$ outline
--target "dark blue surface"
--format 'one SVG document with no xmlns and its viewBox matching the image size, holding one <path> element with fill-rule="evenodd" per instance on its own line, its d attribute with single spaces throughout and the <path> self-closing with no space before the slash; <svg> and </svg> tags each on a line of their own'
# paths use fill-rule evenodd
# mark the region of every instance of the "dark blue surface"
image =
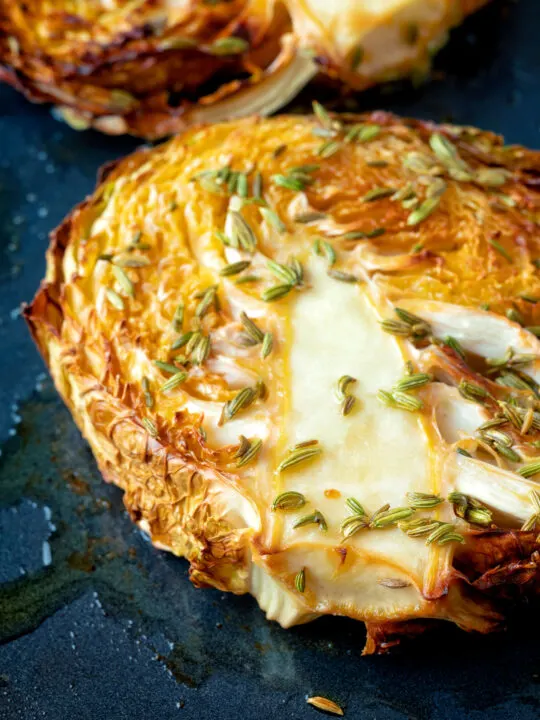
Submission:
<svg viewBox="0 0 540 720">
<path fill-rule="evenodd" d="M 94 133 L 79 134 L 54 121 L 46 108 L 30 105 L 6 88 L 0 88 L 0 339 L 1 350 L 0 403 L 0 640 L 0 719 L 49 720 L 136 720 L 268 718 L 314 718 L 317 712 L 305 704 L 306 695 L 323 694 L 343 704 L 347 718 L 386 720 L 424 719 L 443 720 L 536 720 L 540 715 L 540 651 L 538 625 L 533 613 L 514 623 L 508 633 L 480 639 L 449 628 L 410 644 L 406 654 L 380 658 L 360 658 L 365 635 L 359 623 L 330 618 L 287 631 L 265 620 L 252 599 L 193 589 L 188 580 L 186 563 L 153 549 L 131 524 L 123 510 L 119 491 L 102 483 L 89 451 L 43 373 L 43 367 L 17 311 L 21 301 L 31 298 L 43 274 L 47 233 L 93 186 L 97 167 L 137 146 L 134 140 L 107 138 Z M 361 109 L 381 107 L 416 116 L 482 126 L 505 134 L 507 140 L 540 148 L 540 2 L 523 0 L 517 3 L 497 3 L 461 27 L 436 63 L 441 72 L 426 87 L 371 91 L 357 100 Z"/>
</svg>

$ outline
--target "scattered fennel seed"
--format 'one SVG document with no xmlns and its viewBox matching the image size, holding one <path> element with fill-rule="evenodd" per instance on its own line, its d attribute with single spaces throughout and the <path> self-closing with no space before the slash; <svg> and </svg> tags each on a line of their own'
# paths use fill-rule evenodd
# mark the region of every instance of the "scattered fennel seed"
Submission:
<svg viewBox="0 0 540 720">
<path fill-rule="evenodd" d="M 275 184 L 284 188 L 297 192 L 303 191 L 306 187 L 306 183 L 298 178 L 290 177 L 281 174 L 277 174 L 272 176 L 272 178 Z"/>
<path fill-rule="evenodd" d="M 521 313 L 515 308 L 508 308 L 505 313 L 507 318 L 511 321 L 516 323 L 520 325 L 524 325 L 524 319 Z"/>
<path fill-rule="evenodd" d="M 148 409 L 152 408 L 154 404 L 154 400 L 152 395 L 150 391 L 150 386 L 149 381 L 147 377 L 142 377 L 142 387 L 144 395 L 145 400 L 145 404 Z"/>
<path fill-rule="evenodd" d="M 252 319 L 248 317 L 246 313 L 243 310 L 240 314 L 240 320 L 243 326 L 246 333 L 256 344 L 260 344 L 264 338 L 264 334 Z"/>
<path fill-rule="evenodd" d="M 234 276 L 242 272 L 250 266 L 250 261 L 245 260 L 229 264 L 223 267 L 219 272 L 220 275 L 224 277 Z"/>
<path fill-rule="evenodd" d="M 520 529 L 522 531 L 531 531 L 536 529 L 536 525 L 540 523 L 540 514 L 535 513 L 530 515 L 528 519 L 524 522 Z"/>
<path fill-rule="evenodd" d="M 448 495 L 448 501 L 452 503 L 454 512 L 456 516 L 465 520 L 470 523 L 485 527 L 489 527 L 492 522 L 492 513 L 487 507 L 477 500 L 460 492 L 454 491 Z"/>
<path fill-rule="evenodd" d="M 325 128 L 318 126 L 311 129 L 312 134 L 317 137 L 329 138 L 333 138 L 338 135 L 338 131 L 334 128 Z"/>
<path fill-rule="evenodd" d="M 191 354 L 191 360 L 193 364 L 201 365 L 207 358 L 210 352 L 211 342 L 209 337 L 205 336 L 201 336 L 200 340 L 196 346 L 193 350 Z"/>
<path fill-rule="evenodd" d="M 397 508 L 390 509 L 377 515 L 370 523 L 370 527 L 378 528 L 382 528 L 397 524 L 398 521 L 404 520 L 410 518 L 415 512 L 411 507 L 399 507 Z"/>
<path fill-rule="evenodd" d="M 186 371 L 179 371 L 171 377 L 161 386 L 160 391 L 162 392 L 166 392 L 174 389 L 185 381 L 188 375 Z"/>
<path fill-rule="evenodd" d="M 349 509 L 356 515 L 366 515 L 365 511 L 363 507 L 360 502 L 356 499 L 351 497 L 346 500 L 346 504 Z"/>
<path fill-rule="evenodd" d="M 492 442 L 491 445 L 496 452 L 507 459 L 513 462 L 517 463 L 522 461 L 521 457 L 515 450 L 500 443 L 496 442 Z"/>
<path fill-rule="evenodd" d="M 238 173 L 237 186 L 236 190 L 238 195 L 242 198 L 247 198 L 248 194 L 248 181 L 246 173 Z"/>
<path fill-rule="evenodd" d="M 117 281 L 122 288 L 126 295 L 133 297 L 135 296 L 134 286 L 132 282 L 128 276 L 122 268 L 113 264 L 112 269 Z"/>
<path fill-rule="evenodd" d="M 356 230 L 347 232 L 340 236 L 342 240 L 351 240 L 370 239 L 378 237 L 386 233 L 386 228 L 379 227 L 371 231 L 362 231 Z"/>
<path fill-rule="evenodd" d="M 439 537 L 437 543 L 439 546 L 443 546 L 451 542 L 457 542 L 463 544 L 465 540 L 464 536 L 456 532 L 448 532 Z"/>
<path fill-rule="evenodd" d="M 352 395 L 348 395 L 342 400 L 340 407 L 341 414 L 344 416 L 348 416 L 352 411 L 356 403 L 356 398 Z"/>
<path fill-rule="evenodd" d="M 398 522 L 398 528 L 404 532 L 410 537 L 421 537 L 429 534 L 440 526 L 440 522 L 436 521 L 431 518 L 422 518 L 418 519 L 411 519 Z"/>
<path fill-rule="evenodd" d="M 328 528 L 326 521 L 324 517 L 320 511 L 316 510 L 311 514 L 304 516 L 294 523 L 293 528 L 296 529 L 308 525 L 313 524 L 317 524 L 322 532 L 326 532 Z"/>
<path fill-rule="evenodd" d="M 261 359 L 265 359 L 271 354 L 273 347 L 273 337 L 271 333 L 268 332 L 264 334 L 262 343 L 261 354 Z"/>
<path fill-rule="evenodd" d="M 421 387 L 433 381 L 433 375 L 426 373 L 416 373 L 404 377 L 394 384 L 393 389 L 400 391 L 407 391 Z"/>
<path fill-rule="evenodd" d="M 379 125 L 371 124 L 359 124 L 351 126 L 345 135 L 344 141 L 348 143 L 356 141 L 361 143 L 368 142 L 376 137 L 380 134 L 381 128 Z"/>
<path fill-rule="evenodd" d="M 342 145 L 341 141 L 332 140 L 328 140 L 320 145 L 320 146 L 317 150 L 317 156 L 324 158 L 328 158 L 337 153 L 341 149 Z"/>
<path fill-rule="evenodd" d="M 343 520 L 340 526 L 340 530 L 345 539 L 352 537 L 358 531 L 369 527 L 369 520 L 367 516 L 363 514 L 356 514 L 348 517 Z"/>
<path fill-rule="evenodd" d="M 303 507 L 306 503 L 305 496 L 298 492 L 292 491 L 287 491 L 278 495 L 274 500 L 271 507 L 272 511 L 281 510 L 294 510 Z"/>
<path fill-rule="evenodd" d="M 266 302 L 271 302 L 279 300 L 284 297 L 292 290 L 293 286 L 289 284 L 281 284 L 283 285 L 278 285 L 268 288 L 261 293 L 261 299 Z"/>
<path fill-rule="evenodd" d="M 157 368 L 167 373 L 175 375 L 182 369 L 173 364 L 162 361 L 157 360 L 153 362 Z"/>
<path fill-rule="evenodd" d="M 400 335 L 404 337 L 408 337 L 413 339 L 418 338 L 423 338 L 431 333 L 431 327 L 426 321 L 410 312 L 399 307 L 395 307 L 394 311 L 399 320 L 388 318 L 381 322 L 381 327 L 384 331 L 393 335 Z"/>
<path fill-rule="evenodd" d="M 215 303 L 217 295 L 217 286 L 210 286 L 204 293 L 200 302 L 196 307 L 195 314 L 197 318 L 202 318 L 206 314 L 209 309 L 211 305 Z"/>
<path fill-rule="evenodd" d="M 429 509 L 437 506 L 444 502 L 443 498 L 437 495 L 418 492 L 408 492 L 406 495 L 409 506 L 414 509 Z"/>
<path fill-rule="evenodd" d="M 511 447 L 513 443 L 513 440 L 511 436 L 501 431 L 492 429 L 488 429 L 482 431 L 481 435 L 486 441 L 499 443 L 507 447 Z"/>
<path fill-rule="evenodd" d="M 307 698 L 306 702 L 316 708 L 316 709 L 324 711 L 328 713 L 340 716 L 344 715 L 342 708 L 336 703 L 324 697 L 320 696 L 316 696 Z"/>
<path fill-rule="evenodd" d="M 299 214 L 294 217 L 294 222 L 304 224 L 308 224 L 326 218 L 327 216 L 325 213 L 313 211 Z"/>
<path fill-rule="evenodd" d="M 412 226 L 416 225 L 422 222 L 430 216 L 438 206 L 440 202 L 440 197 L 433 197 L 425 200 L 407 217 L 407 225 Z"/>
<path fill-rule="evenodd" d="M 371 189 L 361 198 L 361 202 L 371 202 L 380 199 L 388 197 L 394 194 L 396 188 L 379 187 L 375 187 Z"/>
<path fill-rule="evenodd" d="M 496 240 L 492 238 L 488 239 L 488 243 L 503 257 L 511 264 L 513 263 L 513 258 L 503 246 Z"/>
<path fill-rule="evenodd" d="M 252 229 L 239 212 L 235 210 L 229 210 L 227 214 L 226 224 L 229 229 L 231 245 L 236 248 L 241 248 L 249 252 L 254 252 L 257 245 L 257 239 Z"/>
<path fill-rule="evenodd" d="M 328 127 L 332 125 L 332 121 L 328 113 L 324 107 L 317 101 L 313 101 L 312 104 L 313 111 L 320 124 L 324 127 Z"/>
<path fill-rule="evenodd" d="M 120 257 L 112 258 L 113 264 L 121 268 L 139 268 L 146 267 L 151 264 L 148 259 L 144 257 L 138 257 L 130 256 L 128 257 Z"/>
<path fill-rule="evenodd" d="M 325 255 L 329 265 L 331 267 L 336 263 L 337 257 L 336 251 L 330 243 L 326 241 L 321 239 L 317 239 L 314 244 L 314 251 L 316 255 Z"/>
<path fill-rule="evenodd" d="M 408 411 L 409 412 L 416 412 L 423 409 L 424 405 L 421 399 L 403 392 L 397 391 L 387 391 L 382 389 L 377 392 L 377 398 L 384 404 L 388 406 Z"/>
<path fill-rule="evenodd" d="M 239 391 L 234 398 L 229 401 L 224 405 L 220 422 L 221 425 L 226 421 L 231 419 L 235 416 L 242 410 L 250 406 L 254 402 L 257 397 L 257 392 L 254 388 L 246 387 Z"/>
<path fill-rule="evenodd" d="M 290 267 L 272 260 L 268 260 L 267 265 L 268 268 L 276 278 L 289 285 L 298 285 L 299 279 L 295 271 Z"/>
<path fill-rule="evenodd" d="M 259 208 L 261 214 L 267 223 L 276 230 L 276 231 L 281 234 L 287 231 L 286 226 L 275 211 L 269 208 L 263 207 Z"/>
<path fill-rule="evenodd" d="M 398 317 L 401 321 L 407 323 L 409 326 L 414 327 L 418 325 L 427 325 L 426 321 L 410 312 L 404 309 L 399 307 L 395 307 L 394 311 Z"/>
<path fill-rule="evenodd" d="M 181 332 L 184 320 L 184 305 L 181 301 L 177 307 L 174 314 L 172 322 L 172 327 L 175 332 Z"/>
<path fill-rule="evenodd" d="M 240 458 L 249 450 L 251 443 L 244 435 L 240 435 L 239 438 L 240 442 L 238 448 L 235 453 L 234 456 L 235 459 Z"/>
<path fill-rule="evenodd" d="M 526 435 L 533 426 L 535 418 L 535 415 L 533 410 L 530 406 L 525 413 L 522 425 L 519 430 L 522 435 Z"/>
<path fill-rule="evenodd" d="M 524 465 L 516 471 L 520 475 L 525 478 L 531 477 L 540 473 L 540 460 L 537 460 Z"/>
<path fill-rule="evenodd" d="M 530 380 L 528 381 L 516 373 L 508 371 L 496 378 L 495 382 L 500 385 L 518 390 L 531 391 L 532 389 L 530 384 Z"/>
<path fill-rule="evenodd" d="M 349 394 L 349 387 L 357 382 L 356 378 L 349 375 L 344 375 L 339 378 L 337 385 L 337 393 L 338 399 L 342 399 Z"/>
<path fill-rule="evenodd" d="M 461 380 L 458 386 L 458 391 L 465 399 L 479 403 L 484 403 L 489 396 L 488 391 L 478 385 L 465 380 Z"/>
<path fill-rule="evenodd" d="M 245 451 L 239 458 L 236 463 L 236 467 L 242 467 L 246 465 L 258 455 L 262 447 L 262 440 L 258 438 L 248 441 L 249 447 Z"/>
<path fill-rule="evenodd" d="M 444 339 L 444 344 L 451 348 L 465 361 L 465 351 L 461 344 L 460 344 L 458 340 L 451 336 L 446 336 Z"/>
<path fill-rule="evenodd" d="M 454 525 L 450 523 L 440 523 L 438 527 L 430 533 L 426 539 L 427 546 L 436 542 L 440 545 L 440 542 L 446 535 L 454 533 Z"/>
<path fill-rule="evenodd" d="M 429 143 L 431 148 L 439 160 L 446 165 L 455 163 L 458 157 L 458 151 L 452 142 L 447 138 L 439 133 L 433 133 L 430 138 Z"/>
<path fill-rule="evenodd" d="M 252 184 L 252 193 L 254 198 L 262 199 L 263 187 L 263 179 L 261 173 L 257 172 L 254 176 Z"/>
<path fill-rule="evenodd" d="M 296 589 L 299 593 L 304 593 L 305 589 L 305 568 L 302 568 L 295 576 L 294 584 Z"/>
<path fill-rule="evenodd" d="M 207 48 L 207 52 L 211 54 L 220 56 L 225 55 L 234 55 L 246 52 L 249 48 L 249 43 L 240 37 L 223 37 L 218 39 Z"/>
<path fill-rule="evenodd" d="M 116 309 L 120 310 L 124 310 L 124 302 L 121 296 L 112 289 L 107 287 L 105 290 L 106 296 L 108 300 Z"/>
<path fill-rule="evenodd" d="M 376 519 L 382 514 L 386 512 L 390 509 L 390 504 L 386 503 L 377 510 L 372 514 L 369 521 L 370 523 L 374 521 Z"/>
<path fill-rule="evenodd" d="M 329 269 L 327 272 L 328 276 L 336 280 L 347 283 L 353 284 L 358 282 L 358 278 L 355 275 L 338 270 L 333 269 Z"/>
<path fill-rule="evenodd" d="M 282 472 L 296 466 L 321 454 L 323 449 L 317 445 L 318 446 L 297 447 L 290 449 L 285 459 L 280 462 L 277 468 L 277 472 L 281 473 Z"/>
<path fill-rule="evenodd" d="M 181 348 L 188 344 L 194 333 L 190 331 L 188 331 L 175 340 L 171 347 L 172 350 L 176 350 Z"/>
<path fill-rule="evenodd" d="M 142 423 L 149 434 L 150 435 L 154 438 L 158 436 L 158 431 L 156 425 L 148 418 L 143 418 Z"/>
<path fill-rule="evenodd" d="M 505 417 L 497 417 L 483 423 L 477 428 L 477 432 L 481 433 L 482 432 L 502 425 L 507 423 L 508 419 Z M 518 420 L 519 422 L 519 417 Z"/>
</svg>

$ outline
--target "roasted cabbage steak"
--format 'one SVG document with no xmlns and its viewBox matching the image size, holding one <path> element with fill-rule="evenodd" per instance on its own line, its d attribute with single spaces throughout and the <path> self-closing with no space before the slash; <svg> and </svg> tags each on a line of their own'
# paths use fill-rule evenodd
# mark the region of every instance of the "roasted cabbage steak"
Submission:
<svg viewBox="0 0 540 720">
<path fill-rule="evenodd" d="M 433 53 L 445 42 L 448 31 L 487 0 L 307 0 L 188 0 L 181 2 L 163 0 L 2 0 L 0 7 L 0 77 L 34 101 L 54 103 L 60 116 L 76 128 L 94 127 L 109 134 L 129 133 L 148 138 L 157 138 L 183 130 L 189 123 L 217 121 L 255 113 L 270 113 L 290 101 L 309 80 L 318 74 L 356 90 L 405 75 L 426 73 Z"/>
<path fill-rule="evenodd" d="M 381 651 L 433 620 L 448 620 L 467 630 L 486 632 L 500 626 L 512 608 L 536 595 L 540 576 L 540 363 L 540 153 L 504 144 L 498 136 L 472 128 L 401 119 L 386 113 L 332 116 L 316 103 L 314 116 L 255 117 L 193 129 L 152 149 L 142 149 L 105 169 L 93 195 L 79 205 L 52 235 L 46 278 L 25 316 L 58 389 L 90 445 L 104 478 L 122 488 L 128 513 L 157 546 L 189 559 L 194 584 L 254 595 L 268 617 L 286 627 L 328 614 L 347 616 L 367 623 L 367 652 Z"/>
</svg>

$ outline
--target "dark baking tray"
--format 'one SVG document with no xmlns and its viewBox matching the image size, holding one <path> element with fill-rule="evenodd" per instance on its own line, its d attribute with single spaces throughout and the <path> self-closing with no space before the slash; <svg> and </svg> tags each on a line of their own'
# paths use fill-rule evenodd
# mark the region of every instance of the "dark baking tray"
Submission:
<svg viewBox="0 0 540 720">
<path fill-rule="evenodd" d="M 329 617 L 286 632 L 265 619 L 252 599 L 193 589 L 188 580 L 186 563 L 152 548 L 125 516 L 119 491 L 102 483 L 90 453 L 51 386 L 18 312 L 20 302 L 31 298 L 43 273 L 47 232 L 92 188 L 97 167 L 137 146 L 134 140 L 107 138 L 94 133 L 79 134 L 53 120 L 46 108 L 30 105 L 7 88 L 0 88 L 0 368 L 0 621 L 0 718 L 121 720 L 313 718 L 317 712 L 305 703 L 306 695 L 323 694 L 343 704 L 348 718 L 399 720 L 407 718 L 525 720 L 540 718 L 540 649 L 537 619 L 532 611 L 513 622 L 507 632 L 488 637 L 469 636 L 452 628 L 425 636 L 394 656 L 360 658 L 365 634 L 360 623 Z M 540 2 L 523 0 L 517 3 L 495 3 L 458 29 L 439 58 L 432 82 L 416 89 L 406 85 L 369 92 L 358 99 L 359 108 L 381 107 L 416 116 L 482 126 L 503 133 L 509 141 L 540 147 Z"/>
</svg>

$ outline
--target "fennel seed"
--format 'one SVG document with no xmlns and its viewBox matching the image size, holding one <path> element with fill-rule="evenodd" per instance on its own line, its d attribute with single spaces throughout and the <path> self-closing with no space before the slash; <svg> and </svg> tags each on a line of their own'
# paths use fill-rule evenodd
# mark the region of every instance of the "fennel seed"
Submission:
<svg viewBox="0 0 540 720">
<path fill-rule="evenodd" d="M 172 323 L 173 331 L 181 333 L 184 320 L 184 303 L 180 302 L 177 306 L 173 318 Z"/>
<path fill-rule="evenodd" d="M 404 520 L 412 516 L 415 511 L 409 507 L 397 507 L 378 514 L 370 523 L 370 527 L 378 528 L 382 528 L 397 524 L 398 521 Z"/>
<path fill-rule="evenodd" d="M 317 524 L 322 532 L 326 532 L 328 528 L 326 521 L 324 517 L 320 511 L 316 510 L 313 513 L 302 517 L 295 524 L 294 522 L 293 528 L 296 529 L 308 525 L 313 524 Z"/>
<path fill-rule="evenodd" d="M 414 509 L 428 509 L 433 508 L 445 501 L 438 495 L 419 492 L 407 492 L 406 496 L 409 506 Z"/>
<path fill-rule="evenodd" d="M 302 568 L 295 576 L 294 584 L 296 589 L 299 593 L 304 593 L 305 589 L 305 568 Z"/>
<path fill-rule="evenodd" d="M 246 260 L 229 264 L 223 267 L 218 273 L 223 277 L 227 277 L 236 275 L 242 272 L 250 266 L 251 262 Z"/>
<path fill-rule="evenodd" d="M 272 333 L 266 332 L 263 338 L 261 350 L 261 359 L 265 359 L 271 354 L 273 347 L 273 338 Z"/>
<path fill-rule="evenodd" d="M 105 289 L 106 296 L 108 300 L 116 309 L 120 310 L 124 310 L 125 306 L 124 307 L 124 302 L 121 296 L 117 292 L 110 288 Z"/>
<path fill-rule="evenodd" d="M 304 446 L 296 446 L 290 449 L 287 456 L 280 462 L 277 468 L 277 472 L 282 472 L 306 461 L 316 457 L 322 454 L 322 448 L 318 446 L 318 441 L 316 445 Z"/>
<path fill-rule="evenodd" d="M 150 419 L 145 417 L 146 418 L 142 418 L 142 423 L 149 434 L 150 435 L 154 438 L 158 436 L 158 431 L 156 426 Z"/>
<path fill-rule="evenodd" d="M 266 302 L 271 302 L 279 300 L 285 297 L 293 289 L 293 285 L 287 284 L 282 284 L 273 286 L 264 290 L 261 295 L 261 299 Z"/>
<path fill-rule="evenodd" d="M 301 508 L 307 503 L 304 495 L 295 491 L 287 491 L 278 495 L 274 500 L 271 507 L 271 511 L 282 510 L 293 510 Z"/>
<path fill-rule="evenodd" d="M 254 321 L 248 317 L 246 313 L 243 310 L 240 314 L 240 319 L 246 333 L 254 342 L 255 344 L 259 344 L 263 341 L 264 337 L 264 333 L 260 330 Z"/>
<path fill-rule="evenodd" d="M 173 389 L 174 389 L 184 382 L 188 376 L 188 373 L 184 371 L 179 371 L 167 380 L 160 388 L 160 392 L 164 393 Z"/>
<path fill-rule="evenodd" d="M 242 467 L 246 465 L 258 455 L 262 447 L 262 439 L 256 438 L 249 441 L 247 449 L 241 454 L 236 463 L 236 467 Z"/>
<path fill-rule="evenodd" d="M 316 709 L 324 711 L 328 713 L 340 716 L 344 715 L 343 709 L 336 703 L 332 701 L 327 698 L 320 696 L 315 696 L 307 698 L 306 702 L 316 708 Z"/>
</svg>

